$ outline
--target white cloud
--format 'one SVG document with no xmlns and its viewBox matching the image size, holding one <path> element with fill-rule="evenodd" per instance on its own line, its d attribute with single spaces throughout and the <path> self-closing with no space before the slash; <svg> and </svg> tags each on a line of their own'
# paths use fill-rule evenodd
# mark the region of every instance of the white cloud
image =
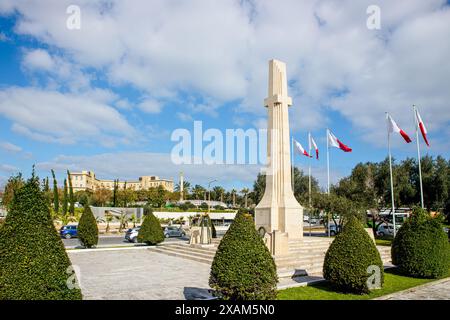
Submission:
<svg viewBox="0 0 450 320">
<path fill-rule="evenodd" d="M 119 112 L 104 102 L 109 97 L 97 91 L 80 95 L 69 93 L 65 94 L 54 91 L 47 91 L 35 88 L 12 88 L 0 90 L 0 114 L 13 121 L 13 131 L 39 141 L 69 144 L 82 142 L 91 143 L 94 136 L 97 142 L 105 146 L 112 146 L 118 142 L 125 142 L 131 139 L 135 134 L 135 130 Z"/>
<path fill-rule="evenodd" d="M 153 99 L 147 99 L 140 103 L 139 102 L 138 108 L 144 112 L 147 113 L 160 113 L 162 109 L 162 104 L 157 101 Z"/>
<path fill-rule="evenodd" d="M 177 112 L 176 114 L 177 118 L 184 122 L 192 122 L 193 120 L 192 116 L 190 114 L 181 112 Z"/>
<path fill-rule="evenodd" d="M 0 171 L 11 173 L 14 172 L 18 172 L 19 170 L 18 168 L 12 165 L 4 164 L 0 164 Z"/>
<path fill-rule="evenodd" d="M 55 64 L 52 58 L 46 50 L 40 49 L 37 49 L 26 52 L 23 59 L 23 65 L 28 68 L 32 69 L 51 70 L 55 67 Z"/>
<path fill-rule="evenodd" d="M 177 99 L 191 93 L 201 97 L 202 103 L 194 103 L 189 107 L 191 111 L 217 116 L 217 107 L 231 101 L 242 101 L 234 110 L 238 113 L 251 113 L 258 117 L 266 116 L 262 102 L 267 94 L 267 61 L 275 57 L 287 62 L 290 84 L 290 95 L 294 98 L 292 127 L 296 130 L 312 130 L 325 127 L 331 120 L 326 116 L 330 108 L 338 112 L 353 125 L 359 135 L 374 145 L 379 145 L 384 129 L 384 111 L 389 111 L 410 130 L 412 125 L 411 104 L 418 103 L 432 135 L 448 127 L 450 115 L 448 107 L 450 74 L 448 59 L 450 52 L 450 11 L 444 0 L 377 1 L 381 11 L 381 31 L 368 30 L 366 26 L 366 9 L 374 1 L 294 1 L 227 1 L 216 3 L 201 1 L 178 2 L 164 1 L 135 1 L 132 7 L 121 1 L 77 1 L 82 13 L 81 30 L 68 30 L 65 26 L 67 15 L 64 10 L 72 1 L 23 1 L 3 0 L 0 9 L 2 13 L 19 12 L 16 31 L 36 38 L 43 43 L 61 51 L 73 65 L 102 71 L 112 85 L 131 85 L 156 100 L 144 101 L 140 107 L 144 112 L 157 113 L 163 110 L 160 101 L 167 99 Z M 445 136 L 440 143 L 450 137 Z"/>
<path fill-rule="evenodd" d="M 0 148 L 7 151 L 8 152 L 14 153 L 18 153 L 22 151 L 22 148 L 9 142 L 3 141 L 4 142 L 0 142 Z"/>
</svg>

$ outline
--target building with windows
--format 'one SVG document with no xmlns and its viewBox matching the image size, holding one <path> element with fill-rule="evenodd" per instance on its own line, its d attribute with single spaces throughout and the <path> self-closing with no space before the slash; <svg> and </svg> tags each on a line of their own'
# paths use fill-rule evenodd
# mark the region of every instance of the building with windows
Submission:
<svg viewBox="0 0 450 320">
<path fill-rule="evenodd" d="M 70 174 L 72 185 L 74 192 L 81 191 L 94 191 L 100 189 L 114 190 L 114 180 L 109 180 L 97 179 L 93 171 L 83 171 L 81 172 L 74 172 Z M 118 188 L 123 190 L 125 187 L 125 183 L 127 189 L 136 190 L 147 190 L 151 188 L 157 188 L 161 186 L 168 191 L 173 192 L 174 186 L 173 180 L 162 179 L 157 176 L 142 176 L 136 181 L 118 181 Z"/>
</svg>

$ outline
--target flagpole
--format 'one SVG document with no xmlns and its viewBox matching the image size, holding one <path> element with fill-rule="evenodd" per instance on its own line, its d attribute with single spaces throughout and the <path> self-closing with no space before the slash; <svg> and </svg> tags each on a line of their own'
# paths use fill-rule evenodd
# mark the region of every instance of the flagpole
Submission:
<svg viewBox="0 0 450 320">
<path fill-rule="evenodd" d="M 327 150 L 327 193 L 330 194 L 330 179 L 329 162 L 329 143 L 328 139 L 329 135 L 329 130 L 328 127 L 326 132 Z"/>
<path fill-rule="evenodd" d="M 311 207 L 312 200 L 311 199 L 311 135 L 309 131 L 308 135 L 309 147 L 309 153 L 310 157 L 309 162 L 309 206 Z"/>
<path fill-rule="evenodd" d="M 415 123 L 416 140 L 417 148 L 418 160 L 419 172 L 420 191 L 421 199 L 421 207 L 424 208 L 423 188 L 422 182 L 421 167 L 421 159 L 419 142 L 418 127 L 419 126 L 417 116 L 416 110 L 416 106 L 414 104 L 413 106 L 414 115 Z"/>
<path fill-rule="evenodd" d="M 329 129 L 327 128 L 326 132 L 327 150 L 327 194 L 330 195 L 330 181 L 329 162 Z M 327 213 L 327 221 L 328 237 L 330 237 L 330 232 L 329 217 L 329 213 Z"/>
<path fill-rule="evenodd" d="M 292 190 L 295 196 L 295 191 L 294 174 L 294 159 L 295 161 L 294 154 L 294 139 L 295 138 L 291 137 L 291 184 Z"/>
<path fill-rule="evenodd" d="M 390 137 L 390 132 L 388 129 L 388 153 L 389 157 L 390 177 L 391 196 L 392 208 L 393 224 L 393 228 L 394 238 L 396 235 L 396 227 L 395 212 L 394 197 L 393 180 L 392 163 L 391 156 Z M 388 121 L 388 113 L 386 113 L 386 117 Z"/>
<path fill-rule="evenodd" d="M 309 215 L 309 233 L 310 237 L 312 235 L 311 228 L 311 221 L 312 205 L 311 194 L 311 135 L 309 131 L 308 134 L 308 138 L 309 150 L 308 154 L 310 155 L 309 160 L 309 209 L 310 211 L 308 217 Z"/>
</svg>

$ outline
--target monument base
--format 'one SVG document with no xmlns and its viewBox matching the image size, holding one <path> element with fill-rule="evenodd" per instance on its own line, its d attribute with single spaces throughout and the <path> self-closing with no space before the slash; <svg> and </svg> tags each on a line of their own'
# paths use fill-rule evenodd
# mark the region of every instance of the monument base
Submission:
<svg viewBox="0 0 450 320">
<path fill-rule="evenodd" d="M 276 230 L 270 233 L 266 233 L 264 237 L 264 241 L 269 250 L 272 255 L 276 256 L 281 255 L 285 255 L 289 253 L 289 243 L 288 234 Z"/>
<path fill-rule="evenodd" d="M 256 228 L 263 237 L 262 230 L 266 233 L 270 233 L 277 230 L 288 234 L 289 239 L 295 240 L 296 239 L 303 239 L 303 207 L 299 205 L 295 206 L 289 207 L 277 207 L 279 208 L 257 206 L 255 212 L 255 224 Z M 278 220 L 277 217 L 284 217 Z"/>
</svg>

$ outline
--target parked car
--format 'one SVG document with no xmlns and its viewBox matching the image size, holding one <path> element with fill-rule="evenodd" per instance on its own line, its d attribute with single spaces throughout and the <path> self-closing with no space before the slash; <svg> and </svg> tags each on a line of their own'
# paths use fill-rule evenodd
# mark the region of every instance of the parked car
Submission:
<svg viewBox="0 0 450 320">
<path fill-rule="evenodd" d="M 329 227 L 330 231 L 329 232 L 330 236 L 334 236 L 341 231 L 341 227 L 339 224 L 336 228 L 336 224 L 330 224 Z M 328 229 L 326 226 L 325 229 L 326 234 L 328 234 Z"/>
<path fill-rule="evenodd" d="M 164 228 L 164 235 L 166 238 L 173 237 L 182 237 L 186 235 L 186 234 L 184 231 L 181 227 L 172 226 L 168 226 Z"/>
<path fill-rule="evenodd" d="M 67 226 L 62 226 L 60 230 L 60 236 L 66 239 L 68 239 L 73 238 L 78 236 L 77 231 L 77 225 L 65 225 Z"/>
<path fill-rule="evenodd" d="M 376 232 L 376 233 L 379 237 L 390 236 L 394 237 L 394 229 L 392 224 L 381 224 L 378 228 Z M 396 225 L 396 227 L 397 233 L 400 226 L 400 225 Z"/>
<path fill-rule="evenodd" d="M 137 243 L 137 238 L 139 231 L 141 227 L 137 227 L 135 228 L 131 228 L 126 231 L 125 236 L 125 240 L 129 241 L 130 242 Z"/>
</svg>

